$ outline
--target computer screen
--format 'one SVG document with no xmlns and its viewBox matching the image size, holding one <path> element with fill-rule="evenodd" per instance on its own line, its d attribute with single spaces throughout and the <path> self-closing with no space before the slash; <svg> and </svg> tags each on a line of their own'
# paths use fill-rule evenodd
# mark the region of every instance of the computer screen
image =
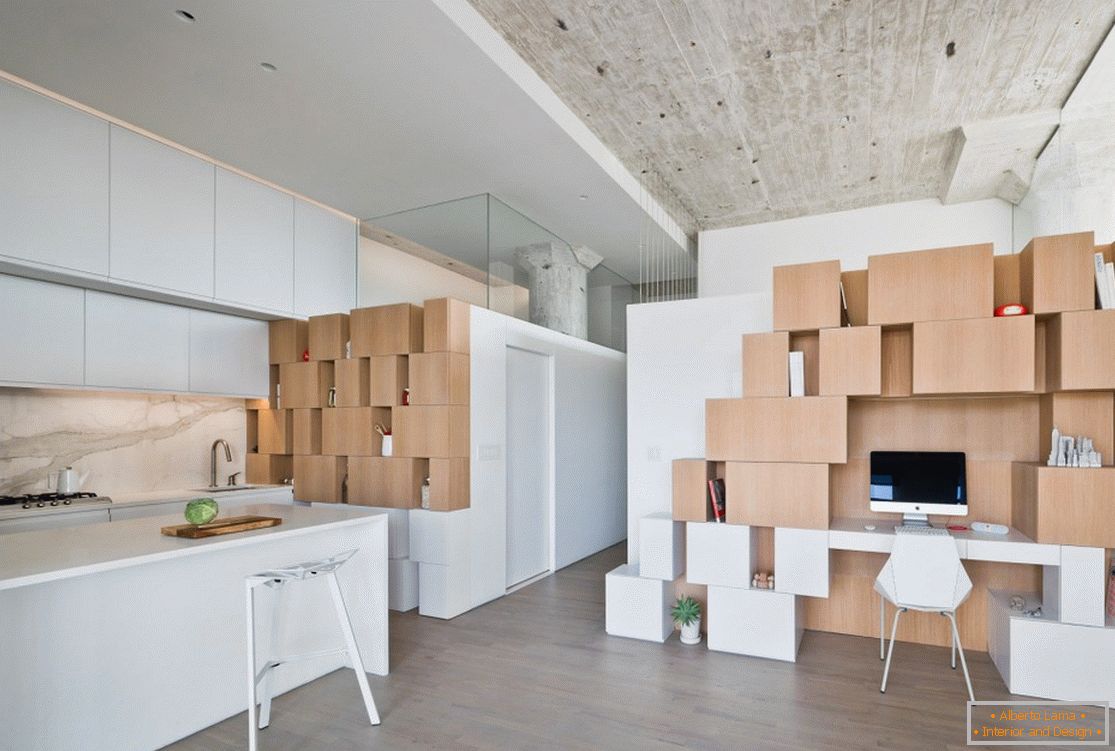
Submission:
<svg viewBox="0 0 1115 751">
<path fill-rule="evenodd" d="M 903 507 L 935 513 L 965 513 L 960 509 L 967 506 L 965 455 L 961 452 L 894 451 L 873 451 L 870 455 L 870 498 L 872 509 L 878 511 L 904 511 Z"/>
</svg>

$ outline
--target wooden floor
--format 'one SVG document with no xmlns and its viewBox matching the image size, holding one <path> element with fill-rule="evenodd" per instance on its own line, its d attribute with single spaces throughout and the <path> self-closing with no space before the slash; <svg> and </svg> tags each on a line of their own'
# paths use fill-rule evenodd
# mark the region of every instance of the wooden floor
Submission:
<svg viewBox="0 0 1115 751">
<path fill-rule="evenodd" d="M 391 676 L 369 676 L 383 724 L 369 727 L 351 671 L 338 671 L 276 699 L 270 728 L 261 732 L 261 751 L 344 751 L 348 749 L 861 749 L 965 749 L 965 692 L 962 674 L 949 669 L 949 649 L 898 643 L 887 694 L 878 692 L 881 669 L 877 640 L 807 631 L 796 664 L 710 652 L 704 647 L 685 647 L 674 636 L 664 645 L 607 636 L 604 630 L 604 574 L 623 561 L 626 546 L 621 544 L 450 622 L 391 612 Z M 244 713 L 169 747 L 178 751 L 230 751 L 247 747 Z M 986 653 L 972 653 L 969 662 L 977 699 L 1007 699 L 1008 693 Z"/>
</svg>

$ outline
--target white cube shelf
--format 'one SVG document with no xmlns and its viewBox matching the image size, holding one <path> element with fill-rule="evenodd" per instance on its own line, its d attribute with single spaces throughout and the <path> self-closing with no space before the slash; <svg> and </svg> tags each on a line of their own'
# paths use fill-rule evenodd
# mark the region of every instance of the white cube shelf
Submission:
<svg viewBox="0 0 1115 751">
<path fill-rule="evenodd" d="M 388 560 L 388 605 L 389 609 L 401 612 L 408 612 L 418 606 L 419 600 L 419 563 L 405 558 L 394 558 Z"/>
<path fill-rule="evenodd" d="M 750 526 L 711 522 L 686 522 L 686 578 L 689 583 L 744 588 L 750 587 L 755 555 L 754 532 Z"/>
<path fill-rule="evenodd" d="M 411 560 L 425 563 L 466 568 L 470 565 L 470 509 L 446 512 L 417 509 L 411 509 L 409 513 L 409 556 Z"/>
<path fill-rule="evenodd" d="M 717 586 L 708 586 L 707 623 L 708 649 L 713 650 L 794 662 L 803 634 L 803 609 L 794 595 L 769 590 L 747 589 Z"/>
<path fill-rule="evenodd" d="M 470 566 L 450 566 L 420 562 L 419 567 L 418 606 L 420 615 L 449 619 L 466 612 L 471 606 L 470 575 Z"/>
<path fill-rule="evenodd" d="M 1105 550 L 1101 548 L 1091 548 L 1063 545 L 1061 549 L 1060 566 L 1044 566 L 1043 571 L 1043 610 L 1050 610 L 1063 623 L 1102 627 L 1105 623 L 1105 601 L 1106 579 Z"/>
<path fill-rule="evenodd" d="M 606 574 L 606 632 L 611 635 L 660 642 L 664 642 L 674 630 L 669 610 L 673 599 L 673 583 L 659 579 L 646 578 L 639 576 L 640 566 L 626 563 Z"/>
<path fill-rule="evenodd" d="M 789 594 L 827 598 L 829 594 L 829 543 L 827 530 L 784 528 L 775 528 L 774 535 L 775 555 L 774 570 L 776 591 Z"/>
<path fill-rule="evenodd" d="M 640 576 L 671 581 L 677 579 L 685 570 L 685 522 L 674 521 L 670 512 L 659 512 L 642 517 L 639 521 L 639 562 Z"/>
<path fill-rule="evenodd" d="M 404 509 L 381 507 L 366 507 L 370 510 L 387 514 L 388 518 L 388 543 L 389 559 L 400 559 L 409 557 L 409 520 L 410 510 Z"/>
</svg>

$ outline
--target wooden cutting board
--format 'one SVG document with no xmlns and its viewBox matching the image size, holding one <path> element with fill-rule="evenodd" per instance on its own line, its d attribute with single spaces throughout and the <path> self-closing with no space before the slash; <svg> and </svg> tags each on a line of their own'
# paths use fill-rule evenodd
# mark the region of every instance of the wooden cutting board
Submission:
<svg viewBox="0 0 1115 751">
<path fill-rule="evenodd" d="M 235 533 L 276 526 L 282 523 L 282 518 L 249 515 L 224 518 L 202 525 L 186 524 L 162 527 L 160 531 L 163 535 L 195 539 Z"/>
</svg>

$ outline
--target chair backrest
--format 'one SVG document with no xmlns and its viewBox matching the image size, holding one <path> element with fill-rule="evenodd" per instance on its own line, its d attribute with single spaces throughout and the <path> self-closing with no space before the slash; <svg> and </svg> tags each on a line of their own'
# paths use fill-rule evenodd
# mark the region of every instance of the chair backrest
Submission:
<svg viewBox="0 0 1115 751">
<path fill-rule="evenodd" d="M 972 584 L 960 560 L 955 541 L 951 535 L 914 535 L 898 534 L 895 538 L 891 556 L 877 580 L 895 605 L 931 610 L 953 610 L 963 602 L 972 589 Z"/>
</svg>

